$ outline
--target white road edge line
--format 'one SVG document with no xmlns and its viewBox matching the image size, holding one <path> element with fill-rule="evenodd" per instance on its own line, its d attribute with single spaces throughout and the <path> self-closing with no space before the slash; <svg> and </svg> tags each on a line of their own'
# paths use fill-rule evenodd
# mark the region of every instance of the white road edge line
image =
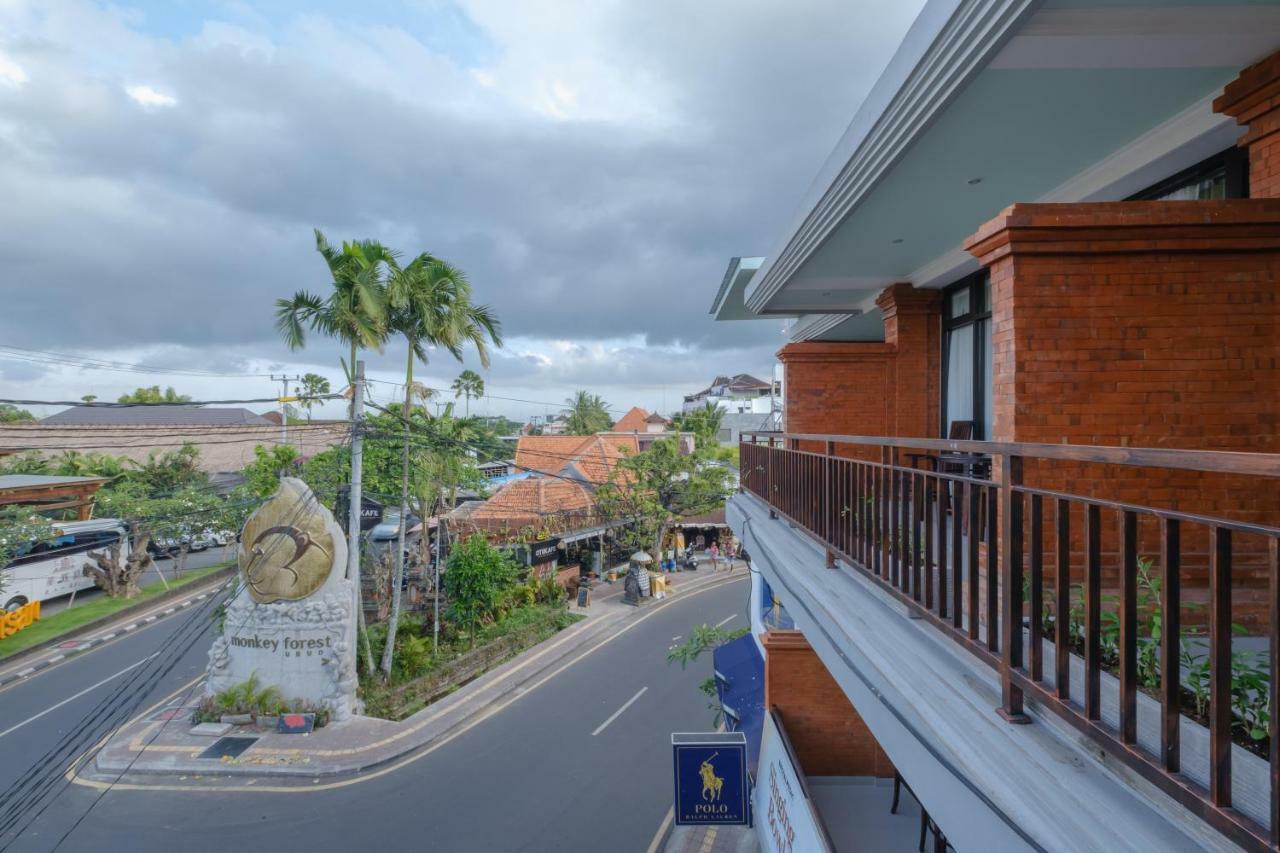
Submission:
<svg viewBox="0 0 1280 853">
<path fill-rule="evenodd" d="M 646 685 L 640 689 L 634 696 L 625 703 L 607 719 L 595 730 L 592 733 L 593 738 L 601 732 L 614 721 L 644 694 L 648 689 Z"/>
<path fill-rule="evenodd" d="M 55 663 L 59 662 L 65 659 L 65 654 L 58 654 L 46 660 L 46 665 L 51 665 Z"/>
<path fill-rule="evenodd" d="M 141 660 L 81 691 L 12 726 L 4 731 L 0 731 L 0 739 L 11 733 L 94 690 L 144 664 L 160 653 L 156 652 Z"/>
<path fill-rule="evenodd" d="M 666 834 L 667 830 L 674 818 L 674 806 L 670 806 L 663 821 L 648 848 L 647 853 L 657 853 L 659 846 Z"/>
<path fill-rule="evenodd" d="M 714 627 L 719 628 L 723 626 L 727 623 L 736 618 L 737 614 L 733 614 L 718 622 Z"/>
</svg>

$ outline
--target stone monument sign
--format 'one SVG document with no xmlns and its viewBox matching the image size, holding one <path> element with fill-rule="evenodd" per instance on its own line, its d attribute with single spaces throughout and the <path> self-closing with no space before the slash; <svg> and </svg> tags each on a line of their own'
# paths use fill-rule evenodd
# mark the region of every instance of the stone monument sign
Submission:
<svg viewBox="0 0 1280 853">
<path fill-rule="evenodd" d="M 239 548 L 240 586 L 227 606 L 222 632 L 210 650 L 206 693 L 211 695 L 245 681 L 254 673 L 263 685 L 275 685 L 286 698 L 328 708 L 336 722 L 349 718 L 355 711 L 356 670 L 355 663 L 356 632 L 352 583 L 344 577 L 347 550 L 343 532 L 331 514 L 300 479 L 282 478 L 278 491 L 246 521 Z"/>
</svg>

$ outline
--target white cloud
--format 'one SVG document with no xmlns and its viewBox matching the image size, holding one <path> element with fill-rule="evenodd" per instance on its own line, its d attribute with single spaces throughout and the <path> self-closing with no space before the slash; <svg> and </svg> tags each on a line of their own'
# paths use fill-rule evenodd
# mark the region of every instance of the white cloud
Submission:
<svg viewBox="0 0 1280 853">
<path fill-rule="evenodd" d="M 24 69 L 4 53 L 0 52 L 0 84 L 17 88 L 28 81 L 28 77 Z"/>
<path fill-rule="evenodd" d="M 170 95 L 162 93 L 148 85 L 125 86 L 125 92 L 136 102 L 147 109 L 174 107 L 177 103 L 177 99 Z"/>
</svg>

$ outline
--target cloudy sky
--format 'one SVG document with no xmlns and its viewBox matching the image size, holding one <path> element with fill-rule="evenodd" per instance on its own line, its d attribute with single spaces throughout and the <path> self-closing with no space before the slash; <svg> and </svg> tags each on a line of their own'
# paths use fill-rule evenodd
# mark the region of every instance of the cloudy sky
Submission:
<svg viewBox="0 0 1280 853">
<path fill-rule="evenodd" d="M 267 396 L 276 388 L 261 373 L 317 371 L 338 380 L 338 349 L 319 338 L 295 354 L 281 345 L 272 325 L 274 300 L 301 288 L 325 292 L 327 270 L 314 250 L 313 227 L 334 240 L 374 237 L 410 255 L 429 250 L 468 270 L 479 300 L 495 308 L 508 339 L 486 376 L 493 395 L 556 404 L 576 388 L 589 388 L 616 407 L 670 408 L 717 373 L 768 372 L 782 337 L 780 321 L 715 324 L 706 313 L 729 257 L 770 252 L 806 188 L 922 4 L 917 0 L 456 0 L 391 0 L 381 3 L 194 0 L 113 3 L 0 0 L 0 346 L 21 348 L 0 359 L 0 398 L 66 399 L 92 393 L 109 400 L 138 385 L 170 384 L 201 399 Z M 85 370 L 30 350 L 79 355 L 194 374 Z M 393 379 L 403 370 L 403 347 L 368 356 L 371 376 Z M 492 398 L 479 408 L 520 418 L 555 408 Z M 446 385 L 461 367 L 441 356 L 422 371 L 429 384 Z"/>
</svg>

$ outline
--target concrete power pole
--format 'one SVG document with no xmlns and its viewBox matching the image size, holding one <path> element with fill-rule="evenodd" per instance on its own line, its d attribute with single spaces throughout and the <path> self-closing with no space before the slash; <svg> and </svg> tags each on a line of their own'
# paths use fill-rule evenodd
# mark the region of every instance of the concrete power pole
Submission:
<svg viewBox="0 0 1280 853">
<path fill-rule="evenodd" d="M 292 381 L 301 381 L 302 376 L 294 376 L 282 375 L 278 377 L 273 374 L 269 377 L 274 381 L 282 381 L 282 395 L 280 399 L 281 429 L 281 444 L 287 444 L 287 404 L 291 399 L 289 396 L 289 383 Z"/>
<path fill-rule="evenodd" d="M 362 603 L 360 546 L 362 499 L 363 427 L 364 409 L 364 361 L 356 361 L 354 382 L 352 388 L 351 449 L 351 467 L 348 515 L 348 550 L 346 575 L 353 583 L 353 601 L 357 616 L 357 623 L 364 638 L 363 654 L 366 660 L 366 672 L 370 673 L 374 671 L 372 655 L 364 622 Z"/>
</svg>

